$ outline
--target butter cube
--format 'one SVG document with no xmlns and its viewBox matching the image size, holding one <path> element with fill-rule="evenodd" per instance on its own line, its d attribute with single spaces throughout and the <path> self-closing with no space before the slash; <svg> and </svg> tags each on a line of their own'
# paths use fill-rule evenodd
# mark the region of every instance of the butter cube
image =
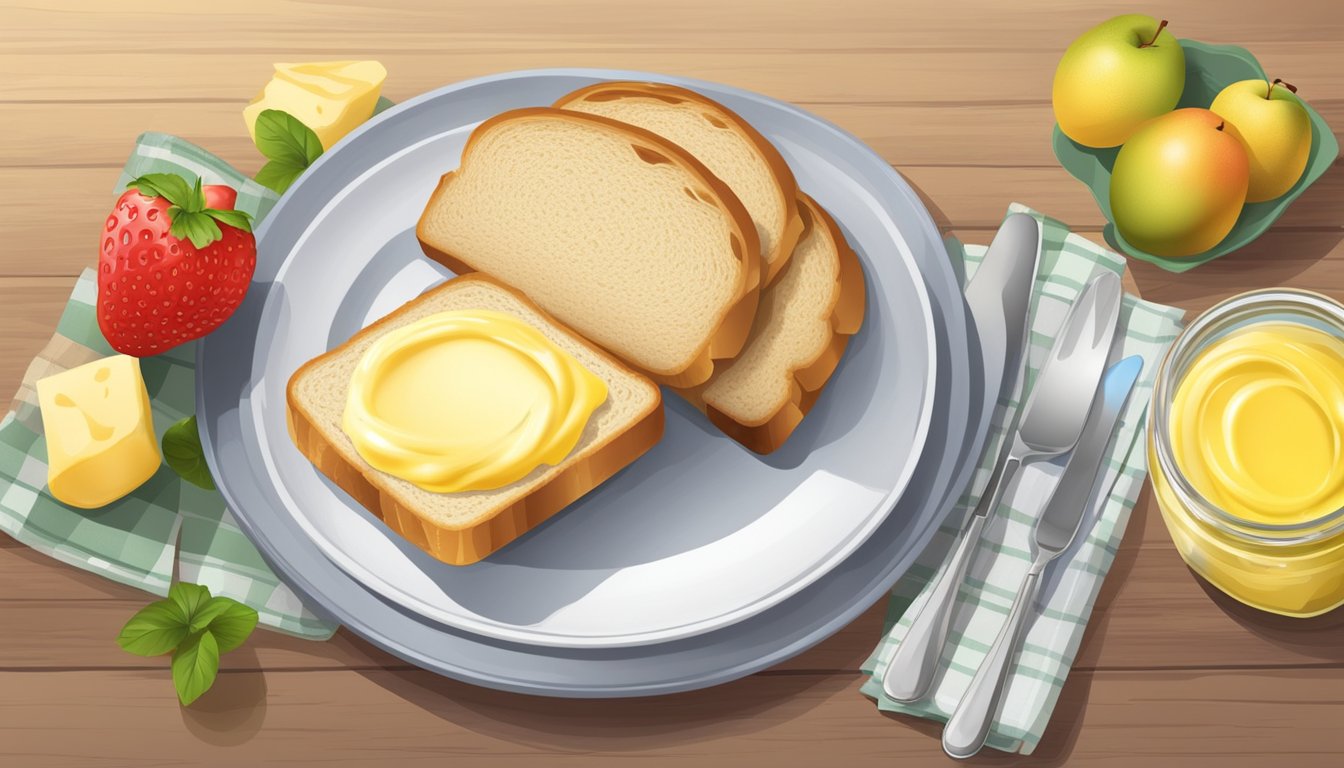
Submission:
<svg viewBox="0 0 1344 768">
<path fill-rule="evenodd" d="M 325 150 L 370 117 L 379 98 L 386 71 L 378 61 L 338 61 L 300 64 L 276 63 L 273 77 L 260 94 L 244 110 L 244 118 L 254 141 L 257 116 L 266 109 L 275 109 L 288 113 L 313 131 Z"/>
<path fill-rule="evenodd" d="M 101 507 L 123 497 L 152 477 L 162 462 L 152 422 L 149 398 L 137 357 L 120 355 L 98 360 L 37 381 L 36 385 L 48 452 L 48 488 L 53 497 L 70 506 L 91 509 Z"/>
</svg>

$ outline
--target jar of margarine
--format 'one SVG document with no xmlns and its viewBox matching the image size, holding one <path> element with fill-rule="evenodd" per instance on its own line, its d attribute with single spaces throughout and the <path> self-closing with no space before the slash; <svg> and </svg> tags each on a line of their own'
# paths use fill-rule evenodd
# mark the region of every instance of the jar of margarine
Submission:
<svg viewBox="0 0 1344 768">
<path fill-rule="evenodd" d="M 1317 293 L 1273 288 L 1244 294 L 1218 304 L 1195 320 L 1175 342 L 1158 371 L 1148 423 L 1150 477 L 1162 515 L 1180 554 L 1195 571 L 1232 598 L 1267 611 L 1300 618 L 1318 615 L 1344 603 L 1344 305 Z"/>
</svg>

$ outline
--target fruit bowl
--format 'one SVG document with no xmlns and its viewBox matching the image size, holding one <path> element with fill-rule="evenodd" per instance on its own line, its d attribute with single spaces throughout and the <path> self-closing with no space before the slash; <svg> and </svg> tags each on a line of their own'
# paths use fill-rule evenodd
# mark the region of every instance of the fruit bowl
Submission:
<svg viewBox="0 0 1344 768">
<path fill-rule="evenodd" d="M 1311 123 L 1312 143 L 1307 165 L 1301 177 L 1286 193 L 1275 199 L 1245 205 L 1233 229 L 1214 247 L 1200 254 L 1178 258 L 1158 256 L 1141 250 L 1127 243 L 1116 229 L 1110 205 L 1111 170 L 1121 147 L 1097 149 L 1077 144 L 1064 135 L 1058 126 L 1054 126 L 1052 144 L 1056 157 L 1067 172 L 1088 186 L 1107 222 L 1103 235 L 1111 247 L 1131 257 L 1152 263 L 1172 272 L 1183 272 L 1245 246 L 1263 234 L 1301 193 L 1325 173 L 1340 153 L 1338 142 L 1324 120 L 1310 105 L 1303 101 Z M 1217 94 L 1230 83 L 1267 76 L 1250 51 L 1236 46 L 1207 44 L 1190 40 L 1179 40 L 1185 55 L 1186 72 L 1185 85 L 1177 108 L 1193 107 L 1208 108 Z"/>
</svg>

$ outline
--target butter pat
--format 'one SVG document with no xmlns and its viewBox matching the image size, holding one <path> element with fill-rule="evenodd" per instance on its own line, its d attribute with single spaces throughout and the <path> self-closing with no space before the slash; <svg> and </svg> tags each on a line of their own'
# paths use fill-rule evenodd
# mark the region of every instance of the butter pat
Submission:
<svg viewBox="0 0 1344 768">
<path fill-rule="evenodd" d="M 440 312 L 380 335 L 364 353 L 351 379 L 342 427 L 357 451 L 371 466 L 434 493 L 493 490 L 521 480 L 540 465 L 558 466 L 573 451 L 594 411 L 608 398 L 607 384 L 528 322 L 505 312 L 477 309 Z"/>
<path fill-rule="evenodd" d="M 316 134 L 324 150 L 328 149 L 341 138 L 370 117 L 377 103 L 386 74 L 385 68 L 378 61 L 340 61 L 299 64 L 276 64 L 273 77 L 263 90 L 244 110 L 244 119 L 255 143 L 255 127 L 258 115 L 266 109 L 280 110 L 299 120 Z"/>
<path fill-rule="evenodd" d="M 98 508 L 120 499 L 149 479 L 162 462 L 153 427 L 148 394 L 136 357 L 120 355 L 98 360 L 37 381 L 36 387 L 48 449 L 48 490 L 58 501 L 80 508 Z"/>
</svg>

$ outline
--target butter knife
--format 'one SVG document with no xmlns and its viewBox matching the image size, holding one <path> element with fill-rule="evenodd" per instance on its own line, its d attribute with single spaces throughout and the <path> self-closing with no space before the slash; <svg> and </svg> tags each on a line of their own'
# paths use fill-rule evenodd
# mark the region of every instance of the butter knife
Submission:
<svg viewBox="0 0 1344 768">
<path fill-rule="evenodd" d="M 1000 227 L 964 294 L 975 326 L 984 372 L 983 413 L 989 419 L 1001 394 L 1016 395 L 1021 385 L 1029 306 L 1041 248 L 1041 229 L 1036 219 L 1028 214 L 1010 214 Z M 968 559 L 969 550 L 963 542 L 958 559 L 950 563 L 886 669 L 882 682 L 887 696 L 899 701 L 913 701 L 923 696 L 932 684 L 950 619 L 954 593 L 961 581 L 959 565 Z M 997 462 L 1000 467 L 1006 459 L 1009 441 L 1005 441 Z"/>
<path fill-rule="evenodd" d="M 1063 473 L 1035 526 L 1032 547 L 1033 561 L 1019 589 L 1008 618 L 974 677 L 966 693 L 944 728 L 942 739 L 944 751 L 951 757 L 963 759 L 976 754 L 985 742 L 1005 688 L 1011 659 L 1026 624 L 1026 617 L 1034 611 L 1043 572 L 1047 565 L 1066 551 L 1078 535 L 1095 487 L 1106 473 L 1101 471 L 1107 448 L 1119 421 L 1125 404 L 1142 367 L 1142 357 L 1131 356 L 1115 364 L 1105 376 L 1083 432 L 1069 458 Z"/>
</svg>

